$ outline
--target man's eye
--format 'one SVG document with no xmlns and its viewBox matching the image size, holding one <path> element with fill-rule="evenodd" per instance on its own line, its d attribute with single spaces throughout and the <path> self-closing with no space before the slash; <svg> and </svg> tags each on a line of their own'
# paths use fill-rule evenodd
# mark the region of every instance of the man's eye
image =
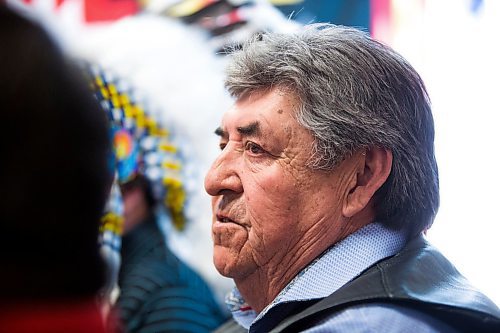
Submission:
<svg viewBox="0 0 500 333">
<path fill-rule="evenodd" d="M 265 151 L 258 145 L 250 141 L 245 144 L 245 150 L 249 151 L 250 153 L 258 155 L 259 154 L 265 153 Z"/>
</svg>

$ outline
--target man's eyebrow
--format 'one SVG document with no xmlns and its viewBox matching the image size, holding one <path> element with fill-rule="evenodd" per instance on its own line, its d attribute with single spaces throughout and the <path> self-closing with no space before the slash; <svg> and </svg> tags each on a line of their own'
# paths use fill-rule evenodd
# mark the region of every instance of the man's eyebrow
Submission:
<svg viewBox="0 0 500 333">
<path fill-rule="evenodd" d="M 260 134 L 260 126 L 259 122 L 255 121 L 246 126 L 243 126 L 237 127 L 237 131 L 242 135 L 251 136 Z"/>
<path fill-rule="evenodd" d="M 253 136 L 261 134 L 260 125 L 258 121 L 256 121 L 249 124 L 249 125 L 237 127 L 237 130 L 241 135 L 246 136 Z M 218 127 L 215 131 L 214 133 L 218 136 L 222 138 L 227 138 L 228 136 L 228 132 L 223 129 L 222 127 Z"/>
<path fill-rule="evenodd" d="M 217 136 L 222 137 L 227 137 L 227 132 L 225 131 L 220 127 L 218 127 L 214 132 Z"/>
</svg>

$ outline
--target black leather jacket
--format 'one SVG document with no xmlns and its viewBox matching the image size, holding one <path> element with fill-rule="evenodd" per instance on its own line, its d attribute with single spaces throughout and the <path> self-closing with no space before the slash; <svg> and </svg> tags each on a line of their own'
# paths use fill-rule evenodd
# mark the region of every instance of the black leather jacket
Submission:
<svg viewBox="0 0 500 333">
<path fill-rule="evenodd" d="M 444 322 L 461 332 L 500 332 L 500 310 L 495 304 L 471 285 L 442 254 L 422 237 L 417 237 L 408 243 L 402 251 L 394 256 L 383 260 L 369 268 L 359 276 L 329 296 L 319 301 L 309 302 L 295 302 L 279 305 L 272 309 L 283 319 L 278 324 L 259 322 L 259 328 L 255 327 L 255 332 L 298 332 L 313 327 L 323 319 L 351 306 L 373 302 L 382 302 L 393 303 L 423 312 Z M 219 332 L 240 332 L 245 331 L 234 322 L 225 325 Z"/>
<path fill-rule="evenodd" d="M 500 332 L 500 310 L 494 303 L 472 286 L 438 250 L 431 245 L 422 237 L 417 237 L 408 244 L 400 253 L 373 266 L 349 283 L 325 299 L 284 320 L 271 332 L 296 332 L 308 327 L 314 326 L 315 322 L 335 312 L 355 304 L 371 302 L 393 302 L 422 311 L 443 321 L 461 332 Z"/>
</svg>

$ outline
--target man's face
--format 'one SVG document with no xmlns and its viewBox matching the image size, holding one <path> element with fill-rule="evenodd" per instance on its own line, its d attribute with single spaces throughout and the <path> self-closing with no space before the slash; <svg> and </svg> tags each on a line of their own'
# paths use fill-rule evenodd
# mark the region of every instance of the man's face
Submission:
<svg viewBox="0 0 500 333">
<path fill-rule="evenodd" d="M 134 186 L 123 191 L 122 189 L 123 207 L 124 211 L 123 212 L 124 219 L 123 230 L 123 234 L 125 235 L 134 228 L 145 220 L 149 215 L 149 208 L 144 191 L 138 186 Z"/>
<path fill-rule="evenodd" d="M 294 119 L 294 111 L 298 102 L 293 96 L 278 89 L 267 92 L 254 93 L 237 101 L 233 108 L 226 113 L 217 132 L 221 137 L 220 143 L 221 151 L 205 178 L 205 189 L 212 197 L 213 218 L 212 233 L 214 245 L 214 264 L 220 273 L 236 280 L 243 279 L 263 269 L 269 272 L 290 264 L 297 255 L 312 255 L 312 259 L 330 245 L 334 235 L 327 236 L 340 222 L 343 190 L 346 186 L 345 168 L 341 166 L 330 172 L 312 170 L 307 165 L 313 143 L 313 136 Z"/>
</svg>

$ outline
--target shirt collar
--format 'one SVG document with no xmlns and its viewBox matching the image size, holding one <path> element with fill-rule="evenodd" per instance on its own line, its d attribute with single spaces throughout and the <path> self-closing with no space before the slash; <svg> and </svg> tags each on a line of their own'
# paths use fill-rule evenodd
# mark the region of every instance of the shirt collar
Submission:
<svg viewBox="0 0 500 333">
<path fill-rule="evenodd" d="M 303 301 L 327 297 L 375 263 L 383 259 L 396 254 L 401 250 L 407 241 L 406 233 L 385 228 L 381 223 L 370 223 L 331 247 L 299 273 L 259 315 L 246 304 L 236 287 L 226 298 L 226 303 L 234 318 L 240 325 L 247 329 L 255 322 L 263 318 L 270 309 L 281 303 L 296 301 Z"/>
</svg>

